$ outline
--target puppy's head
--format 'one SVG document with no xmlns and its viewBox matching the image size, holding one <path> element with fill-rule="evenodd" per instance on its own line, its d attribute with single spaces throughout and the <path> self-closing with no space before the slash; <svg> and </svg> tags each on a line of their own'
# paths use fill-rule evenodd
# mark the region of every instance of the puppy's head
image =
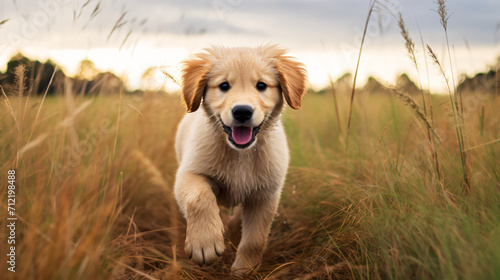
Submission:
<svg viewBox="0 0 500 280">
<path fill-rule="evenodd" d="M 306 71 L 303 64 L 286 55 L 286 51 L 275 46 L 267 45 L 254 48 L 235 48 L 213 47 L 195 55 L 184 62 L 182 91 L 181 95 L 188 112 L 194 112 L 199 108 L 203 98 L 203 107 L 211 119 L 222 122 L 221 129 L 226 132 L 229 144 L 235 149 L 244 149 L 252 146 L 255 142 L 258 132 L 263 125 L 281 112 L 284 98 L 291 108 L 297 109 L 301 108 L 301 100 L 306 91 Z"/>
</svg>

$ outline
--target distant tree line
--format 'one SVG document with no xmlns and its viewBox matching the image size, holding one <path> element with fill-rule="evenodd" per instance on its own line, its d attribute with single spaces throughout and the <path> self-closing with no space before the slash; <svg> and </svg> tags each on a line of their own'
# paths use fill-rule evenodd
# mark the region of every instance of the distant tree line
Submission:
<svg viewBox="0 0 500 280">
<path fill-rule="evenodd" d="M 464 75 L 461 77 L 457 87 L 457 91 L 467 94 L 481 93 L 485 94 L 500 94 L 500 76 L 498 71 L 500 68 L 500 57 L 496 66 L 491 66 L 489 71 L 482 73 L 478 73 L 471 77 Z M 382 83 L 373 77 L 369 77 L 363 87 L 358 89 L 356 92 L 368 94 L 391 94 L 395 88 L 400 92 L 409 95 L 415 95 L 420 94 L 421 90 L 409 77 L 407 74 L 401 74 L 396 80 L 395 85 L 387 85 Z M 332 86 L 337 94 L 351 94 L 353 77 L 350 73 L 346 73 L 331 84 L 331 86 L 315 92 L 319 94 L 325 94 L 331 92 L 331 88 Z"/>
<path fill-rule="evenodd" d="M 418 86 L 409 78 L 407 74 L 401 74 L 396 80 L 395 86 L 385 85 L 373 77 L 369 77 L 362 88 L 358 88 L 357 92 L 361 94 L 388 94 L 392 93 L 394 87 L 405 93 L 411 95 L 420 94 L 420 90 Z M 315 93 L 321 94 L 325 94 L 331 92 L 332 86 L 337 94 L 346 94 L 350 95 L 352 90 L 353 77 L 351 73 L 346 73 L 343 75 L 334 82 L 332 80 L 330 87 L 325 88 L 318 91 Z"/>
<path fill-rule="evenodd" d="M 479 91 L 485 93 L 489 93 L 494 94 L 492 93 L 500 94 L 500 76 L 498 73 L 498 68 L 496 69 L 492 69 L 485 73 L 478 73 L 473 77 L 464 77 L 461 83 L 459 84 L 458 89 L 463 92 L 472 92 Z"/>
<path fill-rule="evenodd" d="M 99 72 L 92 61 L 86 59 L 81 61 L 75 77 L 69 77 L 50 60 L 43 62 L 30 59 L 21 54 L 16 54 L 9 60 L 5 73 L 0 73 L 0 84 L 7 93 L 18 95 L 42 95 L 47 91 L 48 95 L 63 94 L 69 90 L 76 95 L 93 95 L 117 93 L 121 91 L 127 92 L 123 81 L 112 72 Z M 462 92 L 475 92 L 500 93 L 500 76 L 498 72 L 500 61 L 500 56 L 495 64 L 487 73 L 478 73 L 472 77 L 463 76 L 456 89 Z M 420 89 L 406 74 L 402 74 L 397 79 L 395 87 L 408 95 L 420 94 Z M 391 88 L 370 77 L 364 87 L 360 89 L 362 93 L 391 93 Z M 352 88 L 352 77 L 351 73 L 347 73 L 331 84 L 337 92 L 349 94 Z M 162 92 L 165 83 L 153 86 L 147 84 L 155 83 L 154 71 L 158 69 L 154 67 L 146 70 L 142 78 L 148 92 Z M 317 93 L 326 93 L 331 90 L 327 88 L 317 91 Z M 138 90 L 133 93 L 143 93 L 145 90 Z"/>
<path fill-rule="evenodd" d="M 84 60 L 80 63 L 79 68 L 75 77 L 69 77 L 64 73 L 62 69 L 56 67 L 56 64 L 50 60 L 43 62 L 36 60 L 32 60 L 21 54 L 15 54 L 7 64 L 7 68 L 5 72 L 0 74 L 0 84 L 7 93 L 18 95 L 43 95 L 47 91 L 47 95 L 62 94 L 69 90 L 78 95 L 92 95 L 116 93 L 121 90 L 125 90 L 123 81 L 113 73 L 109 72 L 100 72 L 96 70 L 93 63 L 89 60 Z"/>
</svg>

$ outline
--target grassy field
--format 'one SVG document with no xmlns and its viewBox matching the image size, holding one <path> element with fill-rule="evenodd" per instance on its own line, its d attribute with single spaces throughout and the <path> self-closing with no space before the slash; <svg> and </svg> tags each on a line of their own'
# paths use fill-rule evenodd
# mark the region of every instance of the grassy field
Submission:
<svg viewBox="0 0 500 280">
<path fill-rule="evenodd" d="M 354 100 L 351 126 L 348 140 L 346 126 L 349 110 L 349 94 L 338 94 L 338 117 L 331 94 L 308 94 L 300 111 L 286 110 L 283 119 L 288 134 L 292 160 L 283 193 L 278 216 L 273 223 L 270 240 L 261 269 L 254 279 L 500 279 L 500 145 L 494 141 L 500 138 L 500 98 L 491 95 L 471 96 L 464 105 L 463 123 L 470 191 L 465 184 L 455 123 L 449 96 L 432 96 L 434 119 L 432 128 L 437 137 L 434 155 L 425 122 L 418 118 L 408 101 L 394 95 L 370 93 L 360 94 Z M 0 269 L 3 279 L 230 279 L 230 267 L 236 253 L 227 239 L 226 252 L 214 266 L 200 268 L 189 261 L 183 249 L 185 222 L 177 209 L 172 190 L 177 164 L 173 147 L 176 125 L 184 113 L 177 95 L 114 96 L 78 98 L 66 93 L 65 97 L 31 98 L 10 96 L 8 101 L 4 98 L 0 114 L 1 228 L 2 243 Z M 16 169 L 16 273 L 7 273 L 7 198 L 7 173 L 8 169 Z M 223 222 L 228 220 L 232 210 L 222 209 Z"/>
<path fill-rule="evenodd" d="M 299 111 L 286 110 L 283 117 L 291 153 L 291 162 L 277 217 L 274 221 L 261 268 L 251 279 L 500 279 L 500 93 L 472 92 L 454 93 L 456 77 L 448 77 L 443 68 L 448 67 L 454 72 L 453 65 L 441 65 L 430 46 L 423 49 L 449 82 L 449 97 L 424 94 L 410 97 L 400 90 L 384 93 L 366 91 L 359 93 L 327 91 L 323 94 L 309 93 Z M 226 237 L 226 252 L 214 266 L 201 268 L 189 261 L 183 249 L 186 225 L 178 210 L 172 191 L 177 164 L 173 147 L 176 127 L 184 113 L 178 95 L 157 94 L 131 95 L 112 93 L 95 97 L 83 97 L 75 94 L 67 84 L 64 92 L 58 92 L 58 97 L 23 97 L 15 87 L 0 95 L 0 180 L 1 184 L 0 239 L 0 275 L 6 279 L 232 279 L 230 268 L 235 256 L 234 244 Z M 409 55 L 420 74 L 414 45 L 400 15 L 399 25 Z M 446 37 L 448 62 L 451 56 L 447 32 L 448 14 L 443 1 L 438 0 L 438 12 Z M 9 229 L 10 217 L 16 217 L 15 244 L 8 244 Z M 6 260 L 15 245 L 15 274 L 6 270 L 11 266 Z M 9 170 L 15 170 L 15 191 L 9 189 Z M 9 194 L 15 196 L 15 204 L 12 215 L 7 211 Z M 222 219 L 227 225 L 232 209 L 222 209 Z M 364 38 L 370 17 L 377 1 L 371 1 Z"/>
</svg>

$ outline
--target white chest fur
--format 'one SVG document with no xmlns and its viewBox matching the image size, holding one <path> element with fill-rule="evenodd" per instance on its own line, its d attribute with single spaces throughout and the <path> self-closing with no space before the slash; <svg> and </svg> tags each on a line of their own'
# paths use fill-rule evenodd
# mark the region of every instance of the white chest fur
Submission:
<svg viewBox="0 0 500 280">
<path fill-rule="evenodd" d="M 189 167 L 190 171 L 209 177 L 215 184 L 215 193 L 219 187 L 225 196 L 228 204 L 233 205 L 241 203 L 248 196 L 261 190 L 266 191 L 276 191 L 281 188 L 286 175 L 289 159 L 286 137 L 282 124 L 278 121 L 259 133 L 253 146 L 242 150 L 237 150 L 229 146 L 222 128 L 217 127 L 205 120 L 200 122 L 191 129 L 184 141 L 194 141 L 188 145 L 180 145 L 179 150 L 184 146 L 194 147 L 189 150 L 182 150 L 182 157 L 179 168 Z M 197 118 L 205 118 L 200 113 Z M 183 129 L 182 122 L 179 130 Z"/>
</svg>

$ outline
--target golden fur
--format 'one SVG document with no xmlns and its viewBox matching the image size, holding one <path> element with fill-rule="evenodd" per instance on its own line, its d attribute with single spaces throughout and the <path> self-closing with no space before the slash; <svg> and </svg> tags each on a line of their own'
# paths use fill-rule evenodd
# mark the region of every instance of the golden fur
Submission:
<svg viewBox="0 0 500 280">
<path fill-rule="evenodd" d="M 306 73 L 303 65 L 286 55 L 286 51 L 275 46 L 267 45 L 254 48 L 235 48 L 213 47 L 195 55 L 184 62 L 182 92 L 182 99 L 189 113 L 183 119 L 179 125 L 176 137 L 176 151 L 179 164 L 175 186 L 175 196 L 182 213 L 187 220 L 187 227 L 185 249 L 192 260 L 199 265 L 209 265 L 216 261 L 225 249 L 223 236 L 224 228 L 220 218 L 218 204 L 230 207 L 241 205 L 241 213 L 242 237 L 238 247 L 238 253 L 232 268 L 232 272 L 239 275 L 250 272 L 260 264 L 272 221 L 276 212 L 289 161 L 289 153 L 285 134 L 280 118 L 284 105 L 284 99 L 294 109 L 300 108 L 302 98 L 306 90 Z M 236 105 L 249 105 L 255 110 L 247 125 L 260 128 L 255 136 L 255 141 L 245 148 L 238 148 L 231 144 L 224 130 L 223 124 L 229 127 L 236 125 L 231 111 Z M 231 89 L 225 93 L 219 89 L 219 85 L 224 82 L 230 83 Z M 257 90 L 255 85 L 259 82 L 265 83 L 268 87 L 263 91 Z"/>
</svg>

